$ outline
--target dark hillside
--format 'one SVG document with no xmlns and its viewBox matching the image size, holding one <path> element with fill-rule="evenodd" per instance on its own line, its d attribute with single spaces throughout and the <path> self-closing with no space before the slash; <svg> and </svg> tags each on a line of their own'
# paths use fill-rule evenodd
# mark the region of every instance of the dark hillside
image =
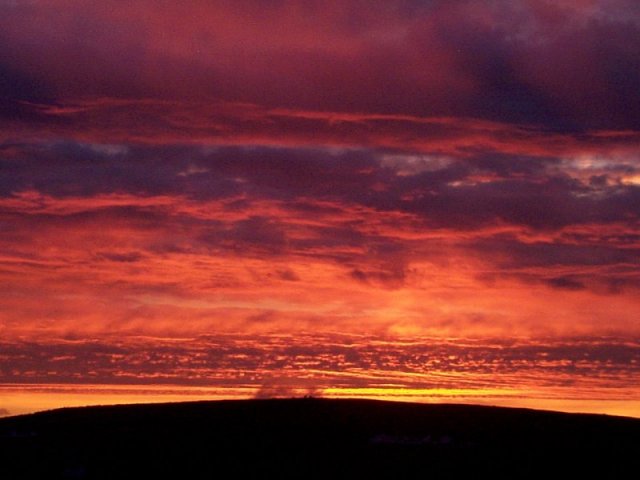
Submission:
<svg viewBox="0 0 640 480">
<path fill-rule="evenodd" d="M 277 478 L 284 475 L 302 478 L 326 477 L 447 478 L 469 476 L 473 477 L 514 478 L 588 474 L 606 478 L 622 478 L 640 470 L 640 419 L 460 405 L 432 405 L 353 400 L 291 399 L 136 405 L 63 409 L 0 420 L 0 479 L 32 478 Z M 234 474 L 221 475 L 229 468 Z"/>
</svg>

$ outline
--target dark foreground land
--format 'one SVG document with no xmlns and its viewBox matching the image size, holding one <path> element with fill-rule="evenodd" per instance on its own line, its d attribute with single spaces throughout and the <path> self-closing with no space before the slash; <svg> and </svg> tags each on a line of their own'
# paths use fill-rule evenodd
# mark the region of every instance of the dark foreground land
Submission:
<svg viewBox="0 0 640 480">
<path fill-rule="evenodd" d="M 64 409 L 0 420 L 0 479 L 47 478 L 186 478 L 426 478 L 575 478 L 581 474 L 596 478 L 634 478 L 640 470 L 640 419 L 460 405 L 429 405 L 355 400 L 287 399 L 96 407 Z"/>
</svg>

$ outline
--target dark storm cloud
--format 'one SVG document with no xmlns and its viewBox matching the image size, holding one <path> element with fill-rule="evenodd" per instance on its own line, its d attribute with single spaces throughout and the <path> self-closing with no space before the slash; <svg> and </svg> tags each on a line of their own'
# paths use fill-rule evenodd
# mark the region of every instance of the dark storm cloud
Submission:
<svg viewBox="0 0 640 480">
<path fill-rule="evenodd" d="M 380 173 L 384 181 L 384 172 L 377 172 L 377 162 L 372 152 L 355 150 L 338 150 L 334 153 L 329 149 L 295 149 L 222 147 L 207 155 L 202 161 L 202 165 L 210 169 L 213 174 L 248 181 L 250 185 L 275 198 L 307 197 L 311 198 L 334 197 L 344 197 L 356 190 L 364 191 L 367 185 L 371 185 L 377 180 L 376 175 Z"/>
<path fill-rule="evenodd" d="M 8 174 L 0 184 L 0 192 L 7 192 L 34 189 L 44 193 L 60 196 L 78 195 L 83 196 L 105 193 L 124 192 L 149 195 L 168 194 L 186 190 L 192 187 L 198 189 L 198 174 L 187 175 L 190 162 L 190 154 L 196 154 L 197 150 L 179 147 L 139 148 L 120 145 L 99 145 L 74 142 L 56 142 L 51 144 L 25 145 L 18 154 L 1 160 L 3 170 Z M 212 197 L 229 192 L 233 193 L 233 182 L 229 180 L 217 181 L 209 175 L 206 185 L 201 188 L 207 190 L 207 196 Z"/>
<path fill-rule="evenodd" d="M 472 79 L 479 93 L 468 99 L 465 107 L 470 115 L 507 121 L 539 124 L 559 130 L 578 130 L 617 127 L 637 129 L 640 125 L 633 113 L 640 104 L 640 56 L 637 52 L 640 44 L 640 23 L 631 20 L 634 16 L 637 21 L 640 9 L 614 1 L 607 6 L 616 12 L 628 11 L 628 18 L 592 14 L 587 16 L 580 9 L 550 2 L 501 2 L 485 9 L 493 17 L 482 22 L 478 15 L 460 16 L 459 20 L 442 22 L 438 29 L 438 37 L 453 50 L 461 76 Z M 457 6 L 454 10 L 463 14 L 466 8 Z"/>
<path fill-rule="evenodd" d="M 137 252 L 118 253 L 110 252 L 100 252 L 96 254 L 98 258 L 120 263 L 132 263 L 140 260 L 144 257 L 141 253 Z"/>
<path fill-rule="evenodd" d="M 570 290 L 582 290 L 586 288 L 583 283 L 574 279 L 567 277 L 556 277 L 547 280 L 546 283 L 548 283 L 551 287 L 556 288 Z"/>
<path fill-rule="evenodd" d="M 570 292 L 590 289 L 602 294 L 617 294 L 640 287 L 640 249 L 635 243 L 631 246 L 604 238 L 578 244 L 572 241 L 524 242 L 512 236 L 495 236 L 476 240 L 468 243 L 465 248 L 477 255 L 490 259 L 496 270 L 489 275 L 481 275 L 481 279 L 491 282 L 497 278 L 515 278 L 527 283 L 541 283 L 551 288 Z M 571 274 L 559 274 L 556 272 L 574 272 Z"/>
<path fill-rule="evenodd" d="M 382 210 L 411 212 L 423 216 L 431 225 L 464 229 L 493 224 L 497 221 L 539 229 L 554 229 L 573 224 L 623 222 L 640 218 L 640 186 L 629 184 L 583 181 L 567 175 L 571 170 L 558 171 L 559 160 L 484 154 L 476 158 L 452 160 L 431 170 L 400 175 L 382 159 L 381 153 L 363 150 L 302 149 L 223 147 L 207 150 L 196 147 L 146 147 L 68 143 L 17 147 L 19 153 L 0 159 L 0 166 L 5 173 L 0 190 L 6 197 L 19 191 L 32 190 L 56 196 L 90 196 L 99 194 L 126 193 L 137 195 L 182 195 L 201 200 L 230 197 L 248 193 L 251 198 L 294 201 L 298 209 L 322 199 L 358 204 Z"/>
<path fill-rule="evenodd" d="M 44 81 L 37 80 L 20 71 L 15 71 L 10 67 L 3 65 L 0 58 L 0 122 L 16 122 L 33 126 L 60 125 L 64 123 L 61 119 L 57 119 L 43 113 L 42 107 L 55 107 L 54 96 L 47 88 Z"/>
<path fill-rule="evenodd" d="M 364 233 L 366 223 L 357 210 L 364 209 L 390 215 L 412 215 L 415 229 L 450 229 L 463 232 L 503 225 L 550 233 L 571 226 L 629 224 L 627 231 L 590 233 L 566 232 L 561 240 L 522 243 L 517 237 L 486 237 L 471 244 L 473 250 L 491 255 L 506 266 L 635 264 L 637 235 L 631 224 L 640 220 L 640 187 L 618 181 L 593 182 L 553 158 L 480 154 L 476 157 L 439 159 L 403 157 L 374 151 L 300 148 L 164 146 L 160 147 L 89 144 L 59 142 L 36 145 L 9 144 L 0 163 L 3 174 L 0 190 L 5 199 L 5 217 L 16 207 L 22 217 L 9 217 L 14 228 L 30 223 L 70 225 L 96 221 L 123 223 L 132 222 L 145 228 L 165 224 L 177 227 L 167 238 L 182 238 L 185 243 L 277 254 L 303 252 L 334 256 L 353 268 L 353 279 L 402 280 L 409 245 L 394 238 L 397 232 Z M 352 263 L 335 249 L 346 246 L 358 248 L 381 266 L 368 270 Z M 219 218 L 204 218 L 193 210 L 198 202 L 224 200 Z M 284 219 L 281 212 L 252 212 L 263 201 L 284 203 L 292 216 Z M 290 235 L 300 230 L 300 220 L 306 216 L 335 219 L 304 227 L 304 235 Z M 114 253 L 114 261 L 136 260 L 127 253 Z M 193 203 L 175 212 L 185 202 Z"/>
<path fill-rule="evenodd" d="M 149 98 L 175 99 L 214 98 L 306 110 L 471 117 L 539 125 L 558 131 L 585 131 L 591 129 L 640 129 L 637 112 L 640 106 L 640 10 L 635 3 L 602 0 L 579 6 L 569 2 L 519 1 L 513 2 L 385 2 L 373 5 L 357 2 L 312 2 L 291 10 L 288 2 L 266 6 L 262 3 L 166 4 L 160 7 L 143 1 L 128 4 L 64 2 L 33 3 L 18 9 L 4 4 L 0 43 L 13 54 L 3 59 L 4 89 L 10 99 L 42 99 L 54 91 L 57 101 L 86 97 Z"/>
<path fill-rule="evenodd" d="M 481 239 L 474 243 L 472 248 L 496 259 L 504 266 L 536 267 L 557 265 L 572 266 L 582 265 L 586 266 L 621 265 L 638 265 L 640 256 L 640 249 L 620 247 L 606 241 L 599 245 L 576 245 L 572 243 L 548 242 L 522 243 L 516 238 L 508 236 L 497 237 Z"/>
<path fill-rule="evenodd" d="M 225 246 L 231 250 L 241 252 L 247 255 L 251 253 L 282 254 L 288 252 L 287 244 L 286 227 L 280 223 L 269 218 L 258 216 L 250 216 L 249 218 L 238 221 L 227 227 L 207 229 L 207 233 L 200 236 L 200 240 L 215 247 Z"/>
<path fill-rule="evenodd" d="M 99 228 L 101 224 L 131 232 L 129 245 L 112 250 L 100 244 L 92 261 L 127 264 L 166 254 L 222 253 L 255 258 L 285 258 L 292 255 L 337 263 L 352 280 L 368 286 L 402 288 L 411 274 L 411 262 L 421 259 L 442 260 L 448 240 L 409 240 L 401 237 L 404 229 L 416 232 L 458 231 L 460 238 L 449 240 L 448 245 L 490 264 L 494 272 L 478 275 L 482 279 L 510 278 L 568 292 L 591 289 L 604 293 L 620 293 L 640 286 L 638 236 L 633 225 L 640 217 L 640 187 L 616 182 L 595 183 L 570 176 L 559 160 L 542 157 L 477 156 L 443 161 L 423 158 L 416 162 L 398 155 L 390 162 L 386 153 L 360 150 L 217 147 L 213 149 L 189 146 L 157 147 L 75 144 L 66 142 L 47 145 L 10 145 L 11 152 L 0 164 L 6 175 L 2 186 L 5 202 L 0 210 L 6 250 L 28 241 L 34 228 L 44 236 L 56 237 L 78 228 Z M 518 234 L 492 234 L 490 230 L 500 225 L 539 233 L 544 238 L 533 241 Z M 372 229 L 371 218 L 390 216 Z M 283 281 L 297 278 L 286 273 L 278 274 Z M 397 215 L 409 215 L 410 220 L 399 221 Z M 210 201 L 221 202 L 216 207 L 206 206 Z M 618 226 L 609 232 L 605 225 Z"/>
<path fill-rule="evenodd" d="M 153 195 L 179 193 L 202 199 L 216 198 L 245 192 L 277 198 L 328 196 L 343 195 L 375 180 L 371 171 L 377 163 L 370 153 L 362 151 L 344 151 L 333 154 L 329 151 L 320 149 L 289 149 L 267 148 L 222 147 L 209 152 L 198 147 L 178 146 L 144 147 L 57 142 L 43 145 L 23 145 L 20 151 L 9 158 L 0 157 L 1 167 L 7 174 L 0 185 L 0 192 L 6 194 L 27 189 L 32 189 L 58 196 L 91 195 L 114 192 Z"/>
<path fill-rule="evenodd" d="M 359 269 L 355 269 L 350 272 L 350 276 L 357 281 L 372 285 L 383 285 L 389 287 L 398 287 L 403 285 L 406 273 L 402 264 L 397 265 L 389 264 L 389 268 L 381 270 L 370 270 L 364 271 Z"/>
</svg>

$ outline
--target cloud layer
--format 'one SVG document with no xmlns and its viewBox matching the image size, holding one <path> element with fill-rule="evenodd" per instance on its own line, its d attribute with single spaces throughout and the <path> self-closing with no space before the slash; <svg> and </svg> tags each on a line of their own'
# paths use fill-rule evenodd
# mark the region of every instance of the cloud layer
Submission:
<svg viewBox="0 0 640 480">
<path fill-rule="evenodd" d="M 165 378 L 164 369 L 132 362 L 136 352 L 147 357 L 166 348 L 158 339 L 238 335 L 255 345 L 270 335 L 291 335 L 310 356 L 335 356 L 326 371 L 377 370 L 376 357 L 401 373 L 413 373 L 410 353 L 426 366 L 430 361 L 400 342 L 352 364 L 335 362 L 351 352 L 319 352 L 312 339 L 342 333 L 371 340 L 400 338 L 473 339 L 561 339 L 638 338 L 640 273 L 640 7 L 627 0 L 454 2 L 434 1 L 348 2 L 136 2 L 0 1 L 0 277 L 0 334 L 6 343 L 4 382 L 15 382 L 35 371 L 34 381 L 46 382 L 43 365 L 29 366 L 26 352 L 52 352 L 59 347 L 42 340 L 96 342 L 113 335 L 153 339 L 125 350 L 132 380 Z M 276 348 L 240 354 L 225 369 L 260 370 L 262 359 L 285 355 L 282 366 L 275 359 L 266 370 L 317 368 Z M 50 381 L 87 381 L 92 353 L 60 353 L 69 359 Z M 489 352 L 447 367 L 489 374 Z M 510 355 L 539 355 L 517 347 L 498 361 L 499 371 L 510 372 Z M 197 370 L 200 351 L 175 356 L 186 359 L 185 376 Z M 100 381 L 117 382 L 107 364 L 95 366 Z M 468 344 L 445 350 L 460 359 Z M 622 340 L 610 351 L 627 359 Z M 571 379 L 572 371 L 559 369 L 551 377 Z M 374 386 L 348 374 L 353 386 Z"/>
<path fill-rule="evenodd" d="M 451 335 L 508 332 L 619 333 L 638 329 L 634 317 L 638 286 L 640 187 L 635 184 L 636 166 L 626 158 L 604 162 L 486 152 L 463 156 L 438 156 L 334 147 L 168 146 L 88 144 L 68 141 L 6 145 L 3 166 L 6 181 L 0 185 L 0 209 L 6 232 L 2 238 L 6 309 L 4 327 L 8 334 L 31 331 L 35 322 L 43 331 L 108 330 L 114 326 L 140 333 L 243 329 L 287 329 L 298 323 L 303 329 L 410 330 Z M 189 320 L 185 323 L 171 320 L 176 316 Z M 493 292 L 510 292 L 498 299 Z M 587 312 L 578 305 L 590 302 Z M 92 321 L 77 322 L 86 314 Z"/>
<path fill-rule="evenodd" d="M 164 98 L 213 98 L 305 110 L 468 117 L 540 125 L 553 130 L 637 129 L 640 85 L 640 11 L 633 1 L 550 2 L 529 0 L 493 2 L 485 6 L 473 1 L 451 2 L 398 1 L 372 6 L 367 2 L 270 2 L 188 2 L 175 5 L 138 1 L 125 5 L 112 1 L 95 4 L 62 0 L 45 2 L 2 2 L 1 40 L 7 52 L 21 52 L 2 59 L 2 94 L 12 100 L 4 108 L 6 115 L 22 115 L 20 102 L 54 102 L 71 97 Z"/>
</svg>

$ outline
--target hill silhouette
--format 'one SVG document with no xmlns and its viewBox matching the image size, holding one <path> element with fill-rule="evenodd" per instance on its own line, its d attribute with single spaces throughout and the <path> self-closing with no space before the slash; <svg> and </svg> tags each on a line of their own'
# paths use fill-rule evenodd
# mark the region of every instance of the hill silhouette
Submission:
<svg viewBox="0 0 640 480">
<path fill-rule="evenodd" d="M 640 469 L 640 419 L 464 405 L 435 405 L 359 400 L 335 400 L 306 398 L 86 407 L 63 409 L 0 419 L 0 479 L 34 478 L 280 478 L 284 476 L 302 478 L 463 478 L 539 478 L 543 475 L 597 475 L 603 478 L 622 478 Z"/>
</svg>

